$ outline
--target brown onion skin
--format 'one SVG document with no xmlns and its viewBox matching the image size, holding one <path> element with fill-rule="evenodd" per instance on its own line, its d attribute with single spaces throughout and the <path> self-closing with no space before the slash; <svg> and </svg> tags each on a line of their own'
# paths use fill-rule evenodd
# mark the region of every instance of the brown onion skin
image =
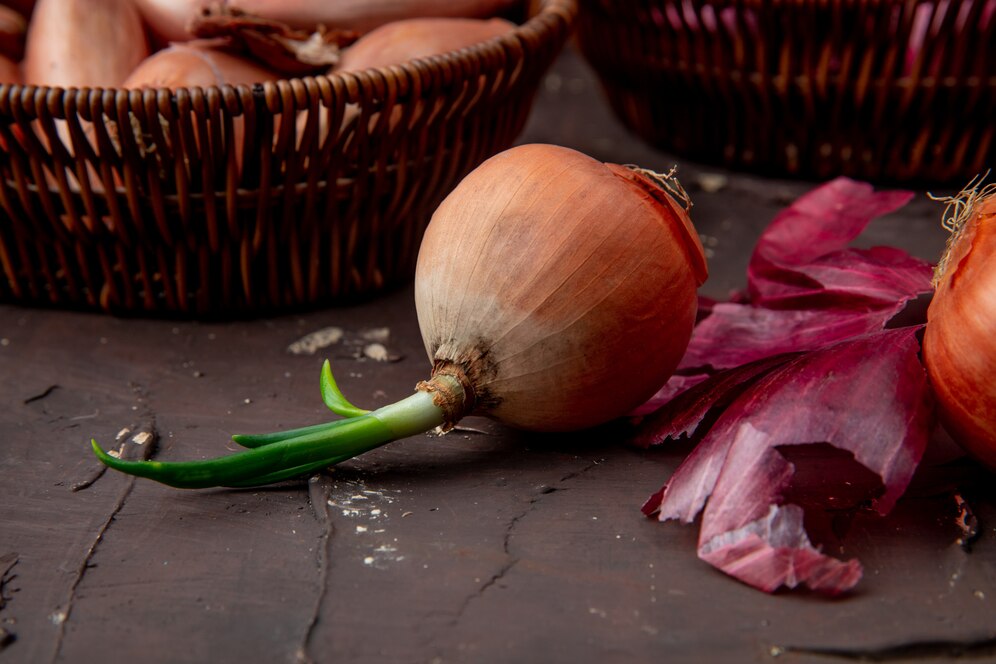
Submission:
<svg viewBox="0 0 996 664">
<path fill-rule="evenodd" d="M 928 319 L 924 335 L 923 355 L 928 375 L 937 398 L 940 417 L 945 428 L 961 446 L 991 469 L 996 470 L 996 197 L 991 197 L 978 205 L 952 243 L 927 313 Z"/>
<path fill-rule="evenodd" d="M 98 87 L 103 88 L 118 87 L 128 75 L 150 52 L 140 15 L 130 0 L 38 0 L 28 26 L 22 71 L 24 82 L 29 84 L 68 88 Z"/>
<path fill-rule="evenodd" d="M 488 20 L 460 18 L 418 18 L 398 21 L 376 28 L 345 49 L 333 71 L 356 71 L 369 68 L 385 67 L 465 48 L 511 32 L 517 26 L 506 20 L 497 18 Z"/>
<path fill-rule="evenodd" d="M 696 313 L 698 288 L 707 276 L 702 248 L 685 211 L 650 181 L 622 167 L 604 164 L 576 151 L 551 145 L 523 145 L 490 158 L 465 178 L 437 209 L 423 239 L 416 268 L 416 308 L 426 350 L 437 374 L 458 367 L 474 394 L 474 411 L 518 428 L 541 431 L 568 431 L 590 427 L 624 415 L 653 395 L 672 373 L 688 345 Z"/>
</svg>

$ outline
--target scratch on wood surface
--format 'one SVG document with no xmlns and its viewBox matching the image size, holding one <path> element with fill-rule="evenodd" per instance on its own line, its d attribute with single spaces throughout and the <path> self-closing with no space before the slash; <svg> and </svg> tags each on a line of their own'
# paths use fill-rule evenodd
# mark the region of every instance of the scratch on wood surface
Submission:
<svg viewBox="0 0 996 664">
<path fill-rule="evenodd" d="M 955 640 L 917 641 L 892 645 L 876 648 L 853 648 L 782 646 L 773 646 L 770 652 L 776 656 L 782 653 L 793 653 L 849 660 L 881 662 L 938 659 L 957 659 L 984 658 L 988 660 L 996 654 L 996 637 L 987 636 L 975 639 Z"/>
<path fill-rule="evenodd" d="M 11 552 L 0 556 L 0 612 L 5 608 L 9 599 L 5 596 L 4 591 L 15 576 L 9 573 L 19 560 L 19 555 L 15 552 Z M 0 626 L 0 652 L 16 640 L 16 634 L 4 626 Z M 4 625 L 13 624 L 13 620 L 4 620 Z"/>
<path fill-rule="evenodd" d="M 98 528 L 74 574 L 65 602 L 51 614 L 51 619 L 58 629 L 50 662 L 54 663 L 59 659 L 65 638 L 66 625 L 70 618 L 75 604 L 77 590 L 91 564 L 95 552 L 111 524 L 124 505 L 134 486 L 136 478 L 128 475 L 125 484 L 107 516 Z M 154 452 L 158 436 L 153 421 L 139 428 L 138 432 L 121 445 L 121 458 L 149 460 Z"/>
<path fill-rule="evenodd" d="M 40 400 L 44 399 L 50 395 L 57 389 L 61 386 L 54 384 L 51 385 L 41 392 L 35 395 L 25 398 L 22 403 L 26 405 Z"/>
<path fill-rule="evenodd" d="M 560 478 L 559 482 L 563 483 L 576 478 L 590 471 L 606 461 L 606 459 L 602 458 L 598 458 L 593 460 L 583 467 L 577 470 L 567 474 Z"/>
<path fill-rule="evenodd" d="M 319 575 L 318 582 L 318 591 L 306 627 L 296 654 L 297 661 L 303 664 L 310 664 L 314 661 L 307 650 L 319 620 L 321 609 L 327 592 L 329 572 L 331 561 L 331 545 L 334 532 L 334 526 L 329 508 L 332 489 L 332 482 L 329 476 L 321 472 L 311 477 L 308 482 L 309 498 L 316 520 L 324 527 L 319 539 L 317 562 Z"/>
<path fill-rule="evenodd" d="M 563 489 L 561 485 L 598 467 L 605 459 L 599 458 L 591 461 L 582 467 L 559 478 L 555 485 L 546 484 L 538 486 L 536 495 L 532 496 L 523 510 L 511 518 L 506 524 L 502 542 L 502 546 L 506 559 L 499 569 L 479 586 L 474 593 L 465 598 L 451 621 L 451 626 L 459 623 L 469 606 L 477 599 L 481 598 L 487 590 L 499 583 L 517 564 L 520 559 L 512 553 L 511 543 L 514 532 L 519 523 L 536 509 L 538 504 L 547 496 Z"/>
</svg>

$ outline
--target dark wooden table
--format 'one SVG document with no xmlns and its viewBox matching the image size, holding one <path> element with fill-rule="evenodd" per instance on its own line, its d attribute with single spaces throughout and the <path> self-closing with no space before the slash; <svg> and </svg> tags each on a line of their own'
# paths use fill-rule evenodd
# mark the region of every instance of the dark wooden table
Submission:
<svg viewBox="0 0 996 664">
<path fill-rule="evenodd" d="M 454 662 L 815 661 L 996 656 L 996 505 L 990 476 L 910 492 L 888 518 L 858 517 L 838 554 L 861 559 L 866 574 L 855 592 L 835 600 L 795 591 L 766 596 L 719 573 L 695 557 L 696 527 L 650 521 L 639 512 L 640 504 L 668 478 L 687 450 L 678 446 L 645 452 L 627 446 L 621 425 L 568 436 L 524 435 L 482 419 L 467 422 L 474 430 L 409 438 L 313 478 L 257 490 L 181 491 L 99 470 L 87 443 L 158 439 L 157 459 L 197 459 L 234 449 L 228 435 L 311 423 L 328 417 L 317 392 L 320 363 L 329 354 L 344 392 L 362 406 L 378 406 L 408 394 L 427 371 L 409 286 L 364 304 L 257 320 L 216 323 L 122 318 L 0 305 L 0 570 L 3 574 L 0 662 Z M 709 250 L 712 276 L 702 292 L 720 298 L 742 285 L 749 251 L 763 227 L 782 206 L 815 184 L 728 172 L 656 152 L 626 133 L 611 115 L 588 68 L 569 50 L 547 79 L 522 142 L 558 142 L 605 160 L 663 170 L 675 162 L 696 203 L 694 218 Z M 934 260 L 944 243 L 937 204 L 920 195 L 908 208 L 875 224 L 859 242 L 898 246 Z M 313 355 L 289 353 L 287 346 L 309 333 L 331 326 L 343 329 L 344 340 Z M 969 551 L 958 545 L 956 491 L 970 501 L 982 531 Z M 366 331 L 387 328 L 392 363 L 358 358 L 354 350 Z"/>
</svg>

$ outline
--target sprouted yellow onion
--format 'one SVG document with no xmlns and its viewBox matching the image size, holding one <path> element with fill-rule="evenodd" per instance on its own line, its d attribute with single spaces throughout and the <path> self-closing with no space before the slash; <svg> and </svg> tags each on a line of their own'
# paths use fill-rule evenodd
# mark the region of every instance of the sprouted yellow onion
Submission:
<svg viewBox="0 0 996 664">
<path fill-rule="evenodd" d="M 669 378 L 688 344 L 696 313 L 696 289 L 707 276 L 702 248 L 685 210 L 657 184 L 638 172 L 620 166 L 604 164 L 578 152 L 552 145 L 528 145 L 511 149 L 488 160 L 466 178 L 436 211 L 422 243 L 416 271 L 416 306 L 424 343 L 436 371 L 461 371 L 474 392 L 475 409 L 513 426 L 538 430 L 568 430 L 584 428 L 619 417 L 649 398 Z"/>
<path fill-rule="evenodd" d="M 246 486 L 271 483 L 324 468 L 391 441 L 441 426 L 450 426 L 469 414 L 485 415 L 522 429 L 567 431 L 593 426 L 624 415 L 650 397 L 668 378 L 686 349 L 696 315 L 696 290 L 708 275 L 703 252 L 686 210 L 665 189 L 684 195 L 675 182 L 623 166 L 604 164 L 573 150 L 549 145 L 525 145 L 490 158 L 464 179 L 436 210 L 421 244 L 414 281 L 419 326 L 432 364 L 432 374 L 409 397 L 371 412 L 354 406 L 339 392 L 326 362 L 321 384 L 324 403 L 344 419 L 282 432 L 232 437 L 247 451 L 212 460 L 191 462 L 127 461 L 110 456 L 93 443 L 95 453 L 109 466 L 179 487 Z"/>
</svg>

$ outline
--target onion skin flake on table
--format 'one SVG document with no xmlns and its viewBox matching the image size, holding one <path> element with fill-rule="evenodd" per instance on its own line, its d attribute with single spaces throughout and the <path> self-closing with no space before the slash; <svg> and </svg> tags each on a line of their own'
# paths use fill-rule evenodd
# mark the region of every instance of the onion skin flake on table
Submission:
<svg viewBox="0 0 996 664">
<path fill-rule="evenodd" d="M 833 596 L 852 589 L 862 577 L 859 560 L 839 560 L 822 552 L 811 531 L 831 514 L 869 508 L 884 516 L 907 489 L 935 429 L 934 399 L 919 353 L 925 320 L 905 309 L 932 290 L 932 265 L 892 247 L 856 248 L 849 246 L 874 218 L 900 210 L 913 195 L 903 191 L 876 191 L 867 184 L 840 177 L 810 191 L 778 214 L 758 240 L 747 269 L 747 288 L 726 302 L 704 301 L 689 348 L 673 378 L 650 402 L 634 412 L 641 420 L 633 442 L 644 448 L 686 437 L 698 443 L 662 489 L 648 499 L 643 512 L 663 521 L 673 519 L 689 523 L 702 514 L 698 553 L 702 559 L 743 582 L 767 592 L 800 586 Z"/>
</svg>

